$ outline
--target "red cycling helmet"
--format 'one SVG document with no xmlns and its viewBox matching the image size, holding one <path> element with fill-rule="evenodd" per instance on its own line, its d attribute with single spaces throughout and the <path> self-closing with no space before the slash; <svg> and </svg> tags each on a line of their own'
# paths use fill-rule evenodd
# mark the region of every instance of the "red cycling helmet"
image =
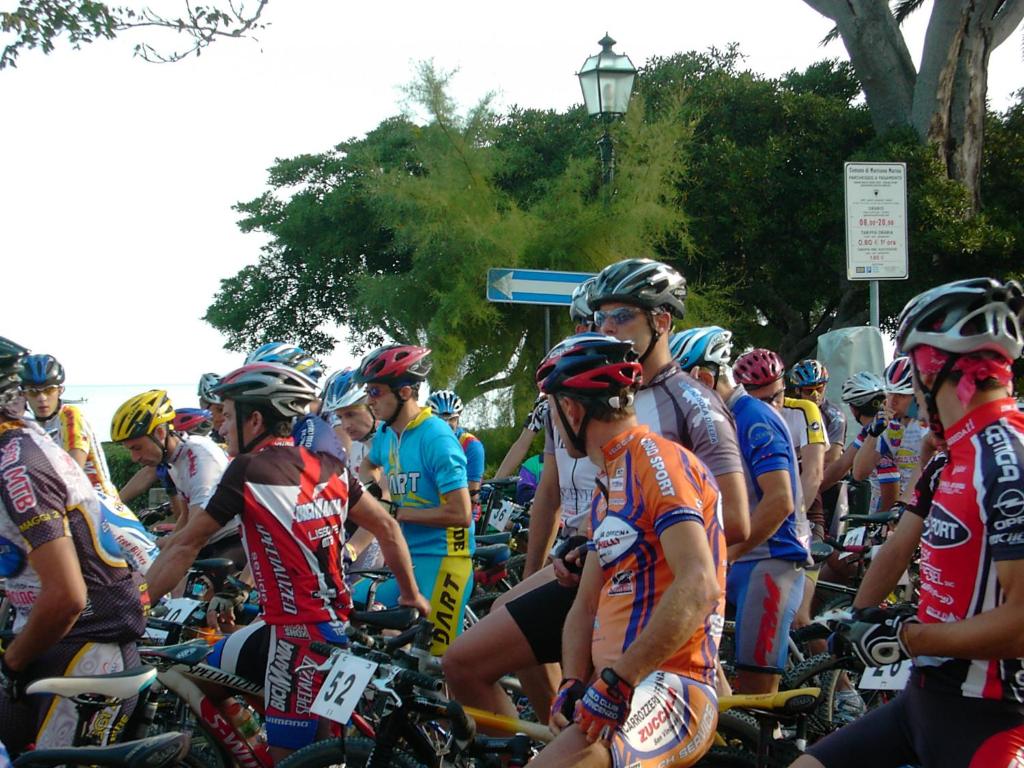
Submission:
<svg viewBox="0 0 1024 768">
<path fill-rule="evenodd" d="M 357 383 L 364 384 L 378 382 L 394 387 L 417 383 L 425 380 L 431 369 L 431 363 L 429 359 L 430 349 L 411 345 L 391 344 L 379 348 L 371 352 L 364 358 L 355 374 L 354 379 Z"/>
<path fill-rule="evenodd" d="M 175 410 L 175 415 L 172 423 L 173 429 L 177 432 L 204 436 L 209 435 L 213 427 L 212 414 L 208 409 L 194 408 L 180 408 Z"/>
<path fill-rule="evenodd" d="M 598 332 L 585 332 L 567 338 L 551 349 L 537 369 L 536 378 L 540 390 L 546 394 L 565 394 L 581 399 L 595 399 L 605 401 L 626 389 L 635 391 L 642 383 L 642 367 L 631 343 Z"/>
<path fill-rule="evenodd" d="M 781 358 L 776 352 L 761 348 L 756 348 L 741 355 L 734 364 L 733 371 L 736 381 L 742 385 L 756 388 L 768 385 L 782 378 L 785 372 L 785 366 Z"/>
</svg>

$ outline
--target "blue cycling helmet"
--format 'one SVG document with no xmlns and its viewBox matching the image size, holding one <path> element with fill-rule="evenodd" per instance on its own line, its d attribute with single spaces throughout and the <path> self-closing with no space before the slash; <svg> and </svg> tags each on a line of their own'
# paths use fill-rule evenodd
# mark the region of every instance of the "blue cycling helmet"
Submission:
<svg viewBox="0 0 1024 768">
<path fill-rule="evenodd" d="M 285 365 L 311 378 L 315 383 L 322 377 L 324 370 L 322 365 L 300 347 L 286 342 L 270 342 L 260 346 L 247 357 L 244 364 L 248 365 L 252 363 L 273 363 Z"/>
<path fill-rule="evenodd" d="M 443 417 L 457 416 L 463 412 L 463 404 L 461 399 L 454 391 L 448 390 L 438 390 L 430 395 L 427 400 L 427 404 L 431 409 L 435 415 Z"/>
<path fill-rule="evenodd" d="M 342 408 L 365 403 L 367 395 L 365 386 L 354 381 L 356 370 L 347 368 L 337 372 L 330 377 L 325 385 L 322 393 L 323 407 L 326 411 L 332 412 Z"/>
<path fill-rule="evenodd" d="M 669 345 L 671 355 L 680 365 L 683 370 L 688 372 L 697 366 L 714 366 L 717 370 L 729 365 L 731 360 L 732 344 L 732 332 L 718 326 L 708 326 L 688 329 L 672 334 Z"/>
<path fill-rule="evenodd" d="M 825 384 L 829 381 L 829 373 L 826 367 L 819 361 L 815 359 L 805 359 L 794 365 L 789 374 L 791 383 L 795 388 L 810 387 Z"/>
<path fill-rule="evenodd" d="M 65 372 L 63 367 L 52 355 L 44 354 L 36 354 L 25 357 L 21 377 L 23 385 L 38 387 L 64 384 L 65 379 Z"/>
</svg>

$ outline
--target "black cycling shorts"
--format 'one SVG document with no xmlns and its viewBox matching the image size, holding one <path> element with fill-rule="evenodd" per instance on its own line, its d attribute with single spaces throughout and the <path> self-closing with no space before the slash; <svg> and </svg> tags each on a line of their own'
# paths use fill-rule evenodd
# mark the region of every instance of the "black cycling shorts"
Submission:
<svg viewBox="0 0 1024 768">
<path fill-rule="evenodd" d="M 999 701 L 960 697 L 918 688 L 913 677 L 908 687 L 891 702 L 872 711 L 812 746 L 808 752 L 827 768 L 895 768 L 910 764 L 928 768 L 988 768 L 1017 765 L 1016 759 L 1024 749 L 1024 707 Z"/>
<path fill-rule="evenodd" d="M 566 588 L 553 580 L 505 604 L 508 611 L 526 638 L 538 663 L 560 663 L 562 656 L 561 642 L 565 620 L 578 590 L 576 587 Z"/>
</svg>

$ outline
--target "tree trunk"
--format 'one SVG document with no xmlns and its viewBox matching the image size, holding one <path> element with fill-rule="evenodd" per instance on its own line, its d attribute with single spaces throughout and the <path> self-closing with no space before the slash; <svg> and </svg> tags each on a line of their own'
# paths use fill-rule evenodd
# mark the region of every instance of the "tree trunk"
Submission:
<svg viewBox="0 0 1024 768">
<path fill-rule="evenodd" d="M 864 92 L 875 130 L 881 134 L 893 128 L 910 125 L 917 74 L 911 57 L 899 28 L 885 0 L 804 0 L 808 5 L 835 22 Z"/>
</svg>

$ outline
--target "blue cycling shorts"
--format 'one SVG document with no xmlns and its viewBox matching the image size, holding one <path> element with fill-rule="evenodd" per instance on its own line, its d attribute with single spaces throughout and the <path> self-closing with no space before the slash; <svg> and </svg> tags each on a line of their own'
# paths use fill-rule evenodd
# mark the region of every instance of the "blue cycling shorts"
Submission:
<svg viewBox="0 0 1024 768">
<path fill-rule="evenodd" d="M 730 565 L 727 580 L 727 601 L 736 606 L 735 625 L 736 668 L 757 672 L 779 674 L 784 670 L 788 654 L 788 637 L 791 625 L 802 600 L 805 580 L 803 563 L 778 559 L 765 559 L 739 562 Z"/>
</svg>

